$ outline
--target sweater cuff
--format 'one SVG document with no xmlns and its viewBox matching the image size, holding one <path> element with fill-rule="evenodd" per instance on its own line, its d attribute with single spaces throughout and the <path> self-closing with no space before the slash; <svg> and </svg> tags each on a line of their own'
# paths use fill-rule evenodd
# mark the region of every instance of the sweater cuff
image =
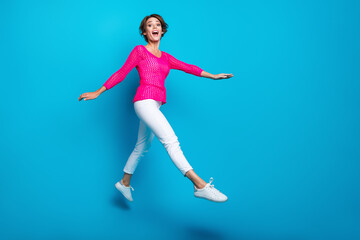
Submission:
<svg viewBox="0 0 360 240">
<path fill-rule="evenodd" d="M 197 71 L 197 76 L 201 77 L 202 70 L 203 71 L 205 71 L 199 68 L 198 73 Z"/>
<path fill-rule="evenodd" d="M 109 84 L 104 83 L 103 85 L 107 90 L 111 89 L 111 86 L 107 85 Z"/>
</svg>

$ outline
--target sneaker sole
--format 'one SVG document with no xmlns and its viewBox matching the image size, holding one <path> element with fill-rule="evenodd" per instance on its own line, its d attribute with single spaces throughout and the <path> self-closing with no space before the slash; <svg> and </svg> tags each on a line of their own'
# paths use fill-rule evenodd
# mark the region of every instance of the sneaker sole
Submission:
<svg viewBox="0 0 360 240">
<path fill-rule="evenodd" d="M 197 198 L 198 198 L 211 201 L 214 202 L 224 202 L 228 200 L 228 198 L 224 200 L 216 200 L 204 197 L 200 196 L 193 195 Z"/>
</svg>

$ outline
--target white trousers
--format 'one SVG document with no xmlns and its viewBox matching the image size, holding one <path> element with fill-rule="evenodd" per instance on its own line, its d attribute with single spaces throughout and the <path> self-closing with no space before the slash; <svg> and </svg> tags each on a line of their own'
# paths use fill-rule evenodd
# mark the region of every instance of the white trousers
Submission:
<svg viewBox="0 0 360 240">
<path fill-rule="evenodd" d="M 193 169 L 185 157 L 180 147 L 179 141 L 172 128 L 160 109 L 162 102 L 151 99 L 146 99 L 144 100 L 136 101 L 134 104 L 135 111 L 140 120 L 137 142 L 123 170 L 126 173 L 133 174 L 140 160 L 150 148 L 153 139 L 155 135 L 163 145 L 168 153 L 172 161 L 175 165 L 185 177 L 186 172 Z"/>
</svg>

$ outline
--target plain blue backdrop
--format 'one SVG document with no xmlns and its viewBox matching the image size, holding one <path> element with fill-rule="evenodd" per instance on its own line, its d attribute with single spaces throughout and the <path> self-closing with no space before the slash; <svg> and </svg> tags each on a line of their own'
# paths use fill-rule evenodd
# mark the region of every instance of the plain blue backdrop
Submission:
<svg viewBox="0 0 360 240">
<path fill-rule="evenodd" d="M 289 239 L 294 240 L 317 239 L 360 239 L 360 196 L 359 192 L 360 122 L 360 1 L 259 1 L 141 1 L 14 1 L 1 1 L 0 8 L 1 43 L 0 146 L 0 239 L 204 239 Z M 79 94 L 97 90 L 116 71 L 122 66 L 134 46 L 147 43 L 140 36 L 138 30 L 141 20 L 152 13 L 161 14 L 170 27 L 161 41 L 160 49 L 187 63 L 194 64 L 213 74 L 233 72 L 234 78 L 215 81 L 172 69 L 166 81 L 167 103 L 161 108 L 177 135 L 184 154 L 199 176 L 208 182 L 210 177 L 214 178 L 213 184 L 230 198 L 221 204 L 193 197 L 193 184 L 173 165 L 165 149 L 156 137 L 149 152 L 141 161 L 132 178 L 134 202 L 129 203 L 113 185 L 122 178 L 122 170 L 136 142 L 139 120 L 134 112 L 132 100 L 139 84 L 139 75 L 134 67 L 124 81 L 92 101 L 78 101 Z"/>
</svg>

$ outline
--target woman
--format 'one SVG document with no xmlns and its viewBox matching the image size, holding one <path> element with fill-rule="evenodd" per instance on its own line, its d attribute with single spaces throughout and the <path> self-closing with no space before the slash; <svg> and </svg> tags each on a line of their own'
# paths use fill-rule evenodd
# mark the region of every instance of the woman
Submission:
<svg viewBox="0 0 360 240">
<path fill-rule="evenodd" d="M 138 45 L 134 47 L 124 65 L 107 80 L 100 89 L 94 92 L 82 93 L 78 101 L 96 99 L 103 92 L 110 89 L 125 79 L 127 75 L 135 66 L 138 71 L 140 78 L 140 85 L 133 100 L 135 111 L 140 120 L 137 143 L 124 168 L 124 177 L 114 185 L 129 201 L 133 201 L 130 189 L 134 191 L 130 183 L 131 177 L 135 170 L 140 160 L 149 149 L 155 134 L 167 151 L 172 161 L 182 174 L 190 179 L 194 185 L 194 193 L 195 197 L 202 198 L 217 202 L 223 202 L 227 200 L 226 196 L 214 187 L 211 183 L 213 178 L 207 183 L 196 174 L 182 152 L 178 139 L 169 123 L 160 110 L 161 105 L 166 104 L 166 91 L 164 83 L 170 69 L 177 69 L 196 76 L 217 79 L 230 78 L 234 74 L 225 74 L 223 73 L 215 75 L 209 73 L 194 65 L 188 64 L 178 60 L 168 53 L 159 50 L 160 40 L 167 31 L 168 25 L 159 14 L 153 14 L 143 19 L 140 26 L 140 34 L 145 38 L 147 45 Z"/>
</svg>

